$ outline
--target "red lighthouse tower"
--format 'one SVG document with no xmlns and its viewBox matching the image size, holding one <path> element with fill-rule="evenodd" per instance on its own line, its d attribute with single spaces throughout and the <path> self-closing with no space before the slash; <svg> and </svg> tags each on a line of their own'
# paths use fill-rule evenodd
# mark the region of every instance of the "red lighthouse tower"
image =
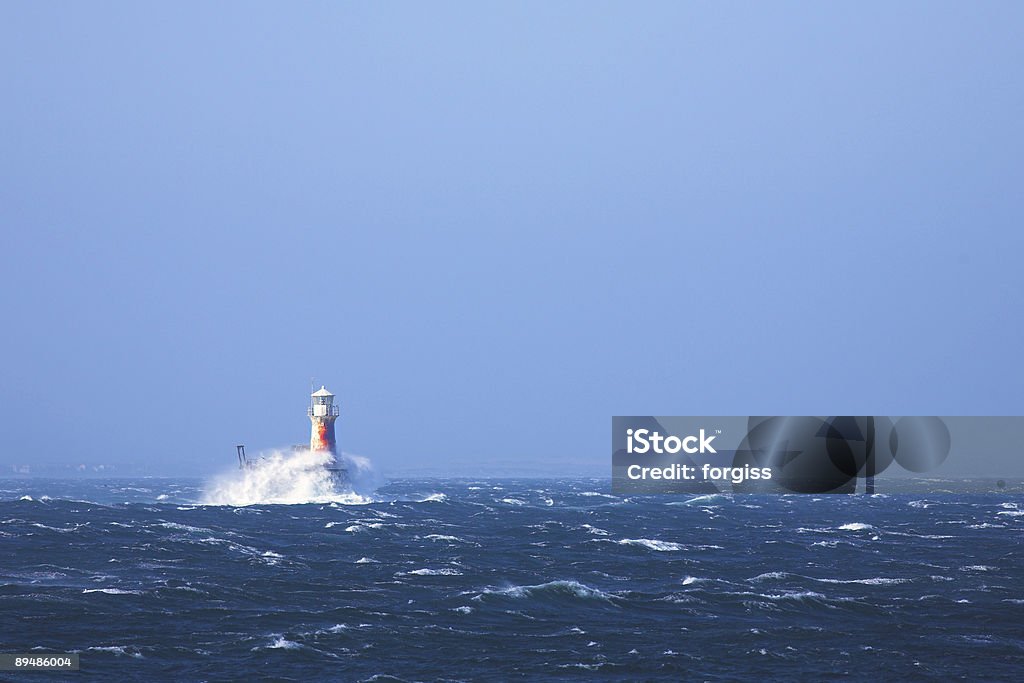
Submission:
<svg viewBox="0 0 1024 683">
<path fill-rule="evenodd" d="M 310 452 L 327 452 L 331 456 L 324 467 L 330 474 L 335 485 L 339 486 L 347 483 L 347 473 L 337 459 L 338 454 L 335 430 L 335 423 L 340 413 L 339 406 L 334 404 L 334 395 L 323 386 L 312 394 L 308 412 L 311 422 Z"/>
<path fill-rule="evenodd" d="M 311 428 L 310 450 L 314 452 L 328 452 L 336 457 L 337 451 L 335 429 L 335 422 L 340 413 L 339 406 L 334 405 L 334 395 L 323 386 L 311 395 L 311 401 L 308 413 L 312 423 Z"/>
</svg>

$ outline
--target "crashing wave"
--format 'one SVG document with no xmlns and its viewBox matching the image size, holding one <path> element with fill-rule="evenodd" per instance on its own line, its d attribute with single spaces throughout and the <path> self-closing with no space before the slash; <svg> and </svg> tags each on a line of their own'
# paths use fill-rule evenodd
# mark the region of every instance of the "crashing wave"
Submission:
<svg viewBox="0 0 1024 683">
<path fill-rule="evenodd" d="M 443 493 L 435 493 L 428 495 L 419 501 L 412 501 L 421 503 L 426 502 L 445 502 L 447 499 L 447 495 Z"/>
<path fill-rule="evenodd" d="M 789 572 L 775 571 L 770 571 L 772 572 L 763 573 L 748 580 L 755 582 L 772 579 L 776 580 L 779 579 L 784 579 L 790 576 Z"/>
<path fill-rule="evenodd" d="M 623 539 L 617 542 L 621 545 L 629 545 L 645 547 L 651 550 L 662 552 L 673 551 L 679 551 L 685 549 L 684 545 L 678 543 L 663 541 L 655 539 Z"/>
<path fill-rule="evenodd" d="M 348 455 L 340 457 L 349 471 L 350 489 L 338 490 L 331 472 L 325 468 L 333 457 L 327 452 L 301 451 L 290 453 L 275 451 L 258 460 L 256 466 L 237 470 L 219 477 L 208 483 L 201 502 L 207 505 L 244 506 L 266 504 L 340 503 L 350 506 L 375 502 L 366 489 L 375 485 L 372 467 L 367 459 Z"/>
<path fill-rule="evenodd" d="M 445 568 L 438 569 L 422 568 L 420 569 L 413 570 L 406 572 L 400 572 L 399 575 L 435 576 L 461 576 L 463 573 L 455 569 Z"/>
<path fill-rule="evenodd" d="M 599 590 L 573 580 L 557 580 L 535 585 L 511 586 L 506 588 L 485 590 L 482 595 L 496 595 L 519 599 L 549 596 L 561 596 L 584 599 L 611 600 L 613 596 Z"/>
</svg>

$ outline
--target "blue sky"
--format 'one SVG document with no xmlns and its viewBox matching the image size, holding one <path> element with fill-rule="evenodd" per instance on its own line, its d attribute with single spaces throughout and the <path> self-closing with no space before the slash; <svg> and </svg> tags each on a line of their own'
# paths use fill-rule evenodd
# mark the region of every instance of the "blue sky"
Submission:
<svg viewBox="0 0 1024 683">
<path fill-rule="evenodd" d="M 343 400 L 340 442 L 393 474 L 424 468 L 452 473 L 492 469 L 608 471 L 610 416 L 617 414 L 1023 414 L 1021 224 L 1024 217 L 1024 6 L 1018 3 L 545 3 L 6 3 L 0 6 L 0 304 L 3 310 L 0 463 L 153 461 L 161 472 L 200 475 L 231 465 L 236 442 L 258 449 L 309 440 L 305 408 L 311 375 Z"/>
</svg>

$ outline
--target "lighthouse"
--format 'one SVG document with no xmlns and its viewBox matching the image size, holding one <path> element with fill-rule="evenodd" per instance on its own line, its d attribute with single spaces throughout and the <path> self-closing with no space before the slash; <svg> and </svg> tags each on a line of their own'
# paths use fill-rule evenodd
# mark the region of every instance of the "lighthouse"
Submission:
<svg viewBox="0 0 1024 683">
<path fill-rule="evenodd" d="M 338 482 L 343 482 L 345 478 L 345 471 L 337 461 L 337 447 L 335 429 L 335 422 L 340 413 L 339 406 L 334 404 L 334 395 L 323 386 L 318 390 L 312 393 L 308 413 L 311 423 L 310 452 L 327 452 L 331 456 L 326 468 Z"/>
<path fill-rule="evenodd" d="M 310 395 L 310 402 L 307 413 L 311 421 L 311 432 L 309 452 L 328 455 L 322 467 L 329 473 L 333 485 L 337 487 L 349 484 L 347 470 L 343 464 L 343 459 L 339 461 L 335 430 L 335 423 L 340 413 L 339 406 L 334 403 L 334 395 L 323 386 Z M 240 444 L 235 447 L 240 469 L 256 468 L 266 461 L 262 458 L 249 458 L 246 454 L 244 445 Z M 293 452 L 306 452 L 302 444 L 293 446 Z"/>
<path fill-rule="evenodd" d="M 339 414 L 339 407 L 333 404 L 334 395 L 322 385 L 321 389 L 312 393 L 310 406 L 308 412 L 312 424 L 310 444 L 310 450 L 316 452 L 326 451 L 336 456 L 335 422 Z"/>
</svg>

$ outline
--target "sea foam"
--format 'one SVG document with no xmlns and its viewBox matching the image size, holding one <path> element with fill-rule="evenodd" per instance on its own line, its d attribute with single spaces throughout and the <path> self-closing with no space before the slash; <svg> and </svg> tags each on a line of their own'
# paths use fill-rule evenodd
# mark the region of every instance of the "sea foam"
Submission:
<svg viewBox="0 0 1024 683">
<path fill-rule="evenodd" d="M 376 483 L 370 463 L 367 459 L 356 456 L 344 455 L 340 458 L 348 471 L 352 487 L 347 490 L 336 490 L 331 474 L 325 468 L 331 457 L 328 453 L 307 451 L 290 453 L 275 451 L 257 460 L 257 466 L 237 470 L 219 477 L 208 483 L 201 502 L 207 505 L 244 506 L 266 504 L 338 503 L 352 505 L 365 504 L 375 501 L 366 490 Z"/>
</svg>

